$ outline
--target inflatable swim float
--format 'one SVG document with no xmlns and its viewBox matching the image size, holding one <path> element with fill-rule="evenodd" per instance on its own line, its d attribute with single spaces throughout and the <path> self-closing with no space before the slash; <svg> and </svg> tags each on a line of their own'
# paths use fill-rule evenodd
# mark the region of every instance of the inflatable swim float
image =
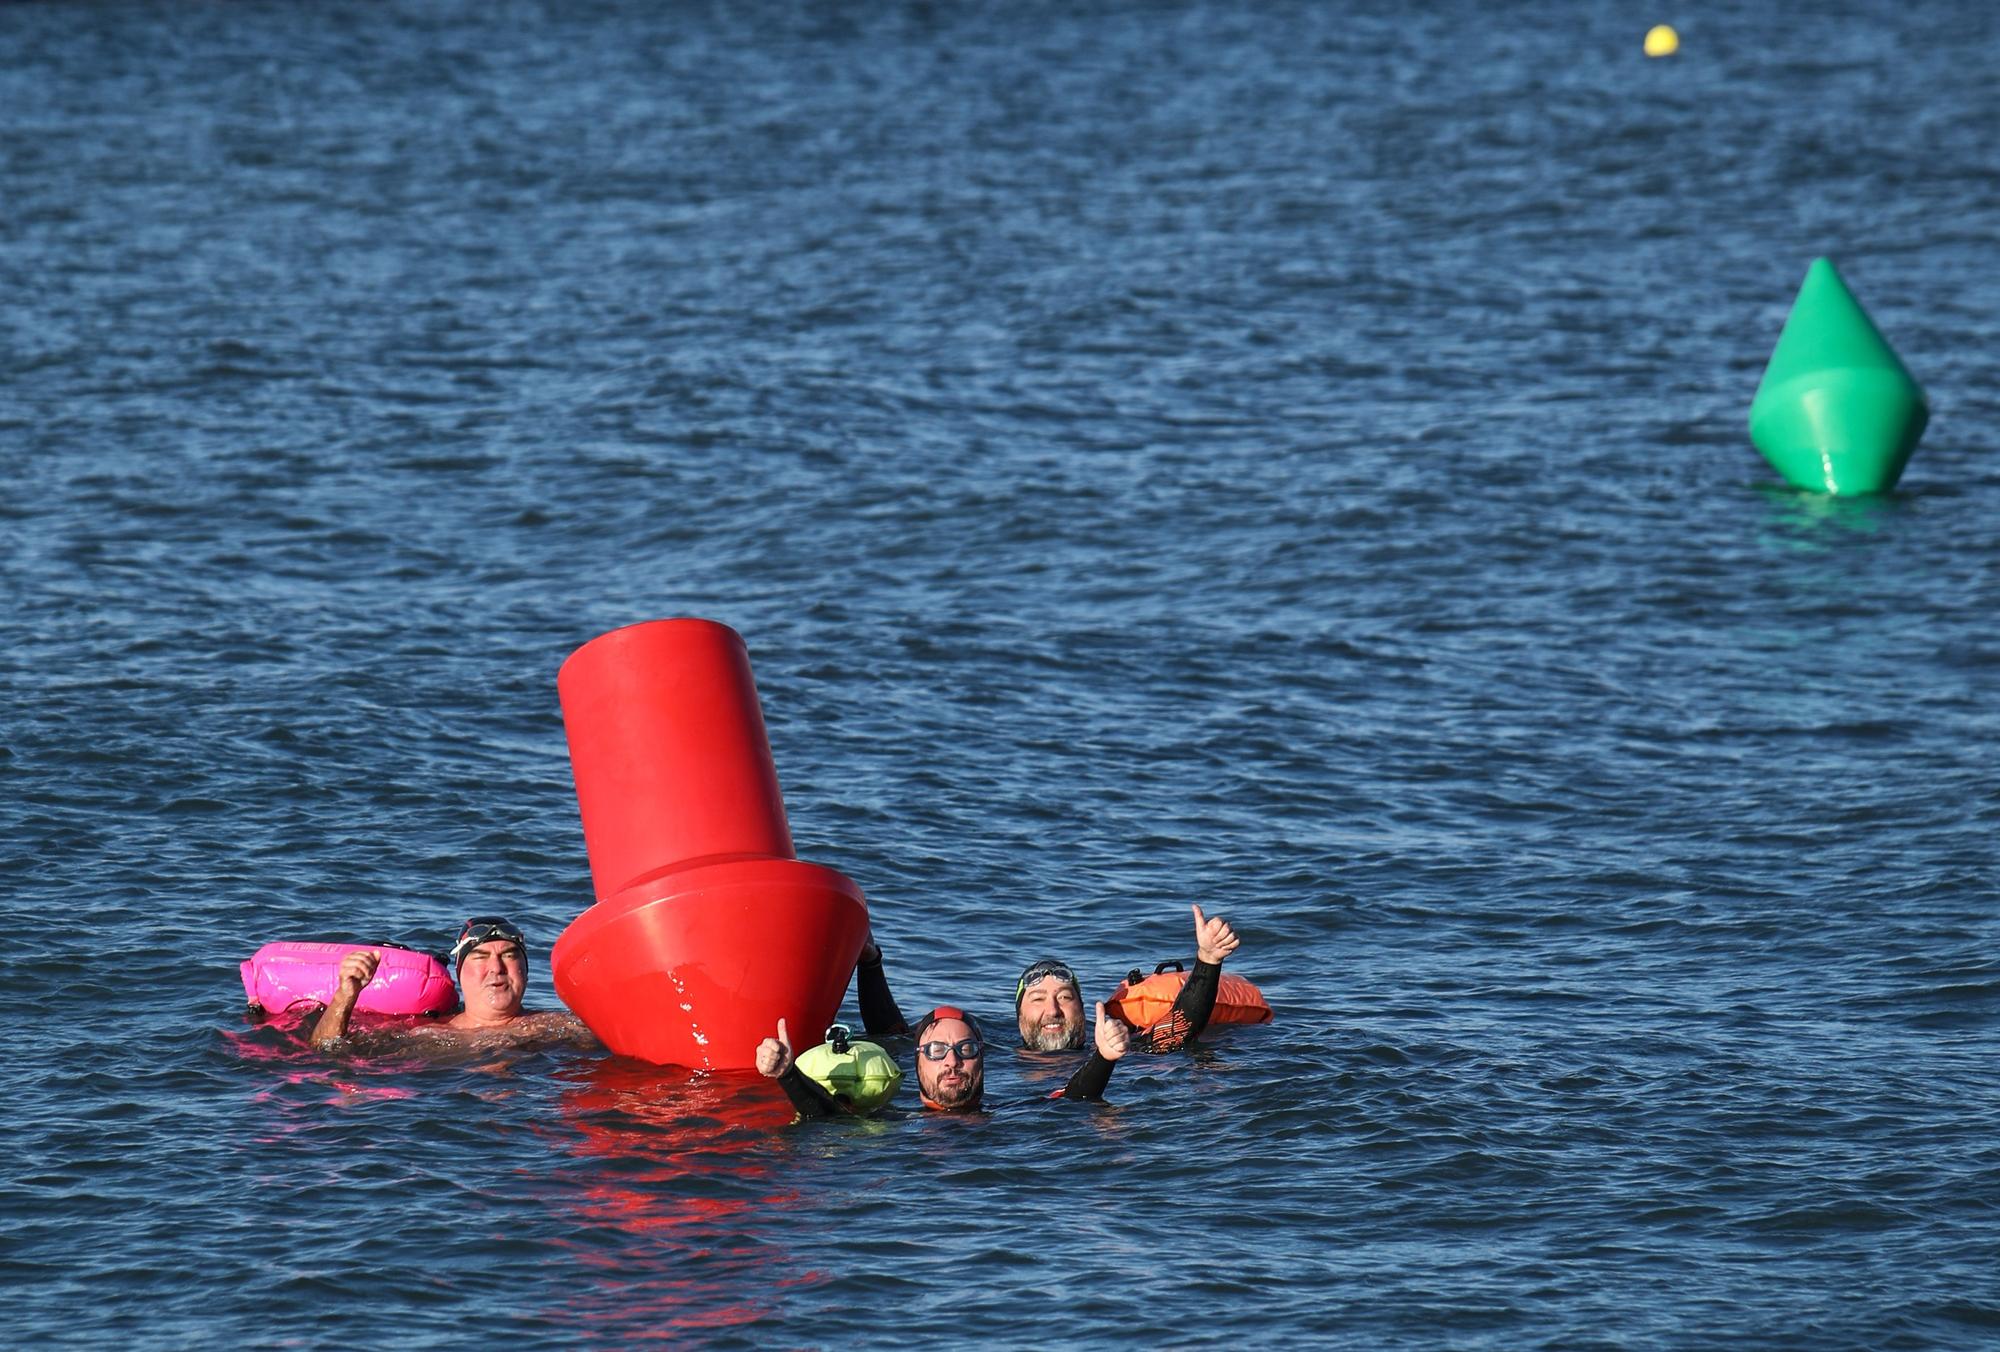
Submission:
<svg viewBox="0 0 2000 1352">
<path fill-rule="evenodd" d="M 799 1054 L 796 1063 L 801 1073 L 813 1080 L 849 1109 L 866 1114 L 887 1103 L 894 1095 L 903 1075 L 894 1059 L 877 1043 L 851 1040 L 850 1029 L 838 1023 L 827 1030 L 824 1042 Z"/>
<path fill-rule="evenodd" d="M 278 1014 L 301 1004 L 327 1004 L 337 986 L 340 963 L 350 952 L 377 951 L 382 957 L 372 981 L 362 990 L 355 1007 L 358 1012 L 397 1015 L 440 1014 L 455 1011 L 459 999 L 451 975 L 441 960 L 432 955 L 390 945 L 276 940 L 263 946 L 239 967 L 249 1007 Z"/>
<path fill-rule="evenodd" d="M 1162 1022 L 1168 1015 L 1188 976 L 1178 961 L 1158 964 L 1154 974 L 1148 977 L 1135 967 L 1105 1002 L 1107 1012 L 1131 1026 L 1135 1032 L 1143 1032 Z M 1210 1025 L 1267 1023 L 1273 1020 L 1273 1011 L 1256 985 L 1241 977 L 1226 973 L 1220 975 L 1217 997 Z"/>
</svg>

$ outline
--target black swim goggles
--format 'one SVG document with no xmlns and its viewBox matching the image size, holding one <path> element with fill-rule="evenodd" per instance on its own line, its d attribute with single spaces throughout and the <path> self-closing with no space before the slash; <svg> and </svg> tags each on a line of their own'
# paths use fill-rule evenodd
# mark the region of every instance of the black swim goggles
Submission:
<svg viewBox="0 0 2000 1352">
<path fill-rule="evenodd" d="M 949 1053 L 955 1051 L 962 1061 L 978 1060 L 983 1055 L 983 1044 L 977 1037 L 963 1039 L 955 1043 L 949 1043 L 941 1040 L 922 1043 L 917 1046 L 917 1053 L 929 1061 L 943 1062 Z"/>
<path fill-rule="evenodd" d="M 1072 969 L 1066 964 L 1051 957 L 1032 963 L 1022 974 L 1017 984 L 1015 1003 L 1018 1010 L 1029 986 L 1049 976 L 1055 976 L 1065 983 L 1078 990 L 1080 999 L 1080 984 Z"/>
<path fill-rule="evenodd" d="M 450 964 L 454 970 L 461 964 L 464 956 L 484 943 L 499 940 L 515 944 L 525 958 L 526 952 L 525 936 L 519 928 L 503 917 L 473 917 L 466 921 L 449 954 Z"/>
</svg>

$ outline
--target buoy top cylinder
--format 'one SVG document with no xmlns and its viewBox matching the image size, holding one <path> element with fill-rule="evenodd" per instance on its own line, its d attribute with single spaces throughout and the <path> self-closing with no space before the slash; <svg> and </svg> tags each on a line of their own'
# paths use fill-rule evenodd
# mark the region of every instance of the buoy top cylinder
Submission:
<svg viewBox="0 0 2000 1352">
<path fill-rule="evenodd" d="M 595 893 L 600 900 L 698 860 L 734 857 L 794 858 L 794 849 L 745 645 L 735 630 L 713 621 L 689 618 L 647 622 L 611 631 L 581 646 L 562 664 L 557 681 Z"/>
</svg>

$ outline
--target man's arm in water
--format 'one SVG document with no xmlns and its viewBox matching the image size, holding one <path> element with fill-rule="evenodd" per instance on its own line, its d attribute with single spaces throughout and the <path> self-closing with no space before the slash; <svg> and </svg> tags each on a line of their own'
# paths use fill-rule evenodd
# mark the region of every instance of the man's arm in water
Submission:
<svg viewBox="0 0 2000 1352">
<path fill-rule="evenodd" d="M 1107 1014 L 1102 1001 L 1095 1004 L 1094 1048 L 1086 1062 L 1063 1089 L 1051 1097 L 1087 1100 L 1101 1100 L 1116 1063 L 1130 1048 L 1130 1034 L 1125 1024 Z"/>
<path fill-rule="evenodd" d="M 586 1050 L 604 1050 L 604 1044 L 582 1019 L 571 1010 L 534 1011 L 523 1015 L 519 1021 L 525 1026 L 524 1030 L 533 1040 L 571 1046 Z"/>
<path fill-rule="evenodd" d="M 802 1118 L 820 1118 L 838 1115 L 842 1112 L 840 1105 L 825 1089 L 798 1070 L 785 1020 L 778 1020 L 776 1036 L 762 1041 L 756 1049 L 755 1064 L 760 1074 L 776 1080 Z"/>
<path fill-rule="evenodd" d="M 889 989 L 883 967 L 881 950 L 872 939 L 872 929 L 865 942 L 856 965 L 856 992 L 865 1031 L 872 1036 L 903 1034 L 910 1031 Z"/>
<path fill-rule="evenodd" d="M 316 1048 L 329 1047 L 346 1036 L 358 997 L 372 978 L 380 962 L 380 953 L 373 951 L 355 951 L 345 956 L 340 965 L 336 989 L 319 1019 L 312 1034 L 311 1043 Z"/>
<path fill-rule="evenodd" d="M 1166 1018 L 1141 1035 L 1141 1050 L 1153 1053 L 1166 1053 L 1192 1046 L 1212 1018 L 1223 961 L 1241 945 L 1232 927 L 1222 917 L 1205 917 L 1199 905 L 1192 906 L 1196 938 L 1196 962 Z"/>
</svg>

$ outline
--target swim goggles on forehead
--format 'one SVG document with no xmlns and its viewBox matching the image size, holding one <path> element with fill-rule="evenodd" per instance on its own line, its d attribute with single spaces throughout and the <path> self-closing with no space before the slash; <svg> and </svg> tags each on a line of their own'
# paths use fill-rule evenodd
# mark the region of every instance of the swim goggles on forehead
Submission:
<svg viewBox="0 0 2000 1352">
<path fill-rule="evenodd" d="M 1050 958 L 1035 962 L 1023 972 L 1017 984 L 1015 1003 L 1019 1008 L 1028 987 L 1049 976 L 1055 976 L 1065 983 L 1080 990 L 1080 983 L 1069 966 L 1058 960 Z"/>
<path fill-rule="evenodd" d="M 456 967 L 467 953 L 484 943 L 496 940 L 509 942 L 519 947 L 524 955 L 526 951 L 525 938 L 521 930 L 510 922 L 500 917 L 475 917 L 467 920 L 449 954 L 452 966 Z"/>
</svg>

